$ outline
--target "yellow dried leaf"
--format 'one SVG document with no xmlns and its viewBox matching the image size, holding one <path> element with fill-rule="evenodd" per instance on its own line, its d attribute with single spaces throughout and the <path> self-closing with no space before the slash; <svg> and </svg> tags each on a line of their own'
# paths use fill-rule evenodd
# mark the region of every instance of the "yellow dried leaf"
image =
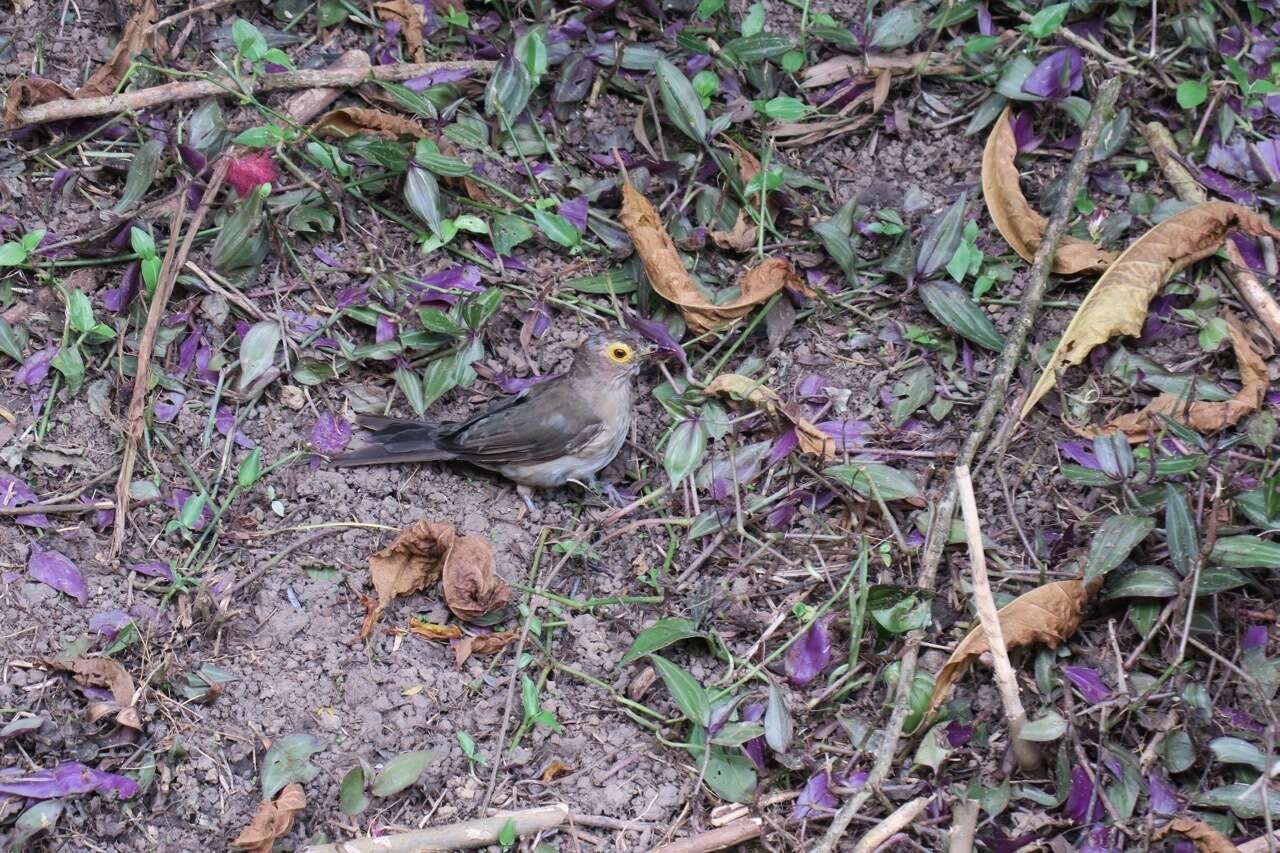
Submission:
<svg viewBox="0 0 1280 853">
<path fill-rule="evenodd" d="M 1231 341 L 1239 365 L 1242 387 L 1230 400 L 1216 402 L 1204 401 L 1188 401 L 1174 394 L 1162 393 L 1143 409 L 1114 419 L 1099 429 L 1081 429 L 1075 431 L 1089 438 L 1121 430 L 1131 443 L 1141 443 L 1164 426 L 1163 416 L 1203 434 L 1212 434 L 1233 425 L 1260 408 L 1269 387 L 1269 378 L 1265 362 L 1250 344 L 1244 329 L 1235 317 L 1228 313 L 1226 320 Z"/>
<path fill-rule="evenodd" d="M 266 800 L 262 801 L 250 824 L 231 843 L 232 847 L 252 853 L 270 853 L 275 841 L 285 837 L 291 828 L 296 814 L 306 808 L 306 799 L 302 786 L 298 783 L 291 783 L 284 788 L 274 802 Z"/>
<path fill-rule="evenodd" d="M 1080 625 L 1089 591 L 1081 580 L 1068 580 L 1043 585 L 1020 596 L 997 612 L 1006 648 L 1011 649 L 1039 642 L 1053 649 L 1070 637 Z M 928 707 L 926 718 L 946 699 L 954 682 L 961 676 L 971 661 L 991 649 L 982 625 L 976 625 L 959 644 L 938 673 Z"/>
<path fill-rule="evenodd" d="M 1191 207 L 1157 225 L 1129 246 L 1094 285 L 1064 333 L 1054 353 L 1020 413 L 1023 418 L 1055 384 L 1059 369 L 1080 363 L 1095 346 L 1106 342 L 1116 335 L 1140 335 L 1150 301 L 1168 279 L 1193 263 L 1215 253 L 1232 230 L 1239 230 L 1254 236 L 1280 237 L 1280 232 L 1262 216 L 1242 206 L 1227 202 L 1209 202 Z"/>
<path fill-rule="evenodd" d="M 408 53 L 414 62 L 421 63 L 426 61 L 422 35 L 425 22 L 422 10 L 414 3 L 404 0 L 387 0 L 375 4 L 375 10 L 380 20 L 399 23 Z"/>
<path fill-rule="evenodd" d="M 1174 818 L 1168 823 L 1155 831 L 1152 837 L 1152 841 L 1160 841 L 1170 834 L 1175 832 L 1185 836 L 1194 842 L 1197 853 L 1239 853 L 1239 848 L 1214 828 L 1203 822 L 1188 818 Z"/>
<path fill-rule="evenodd" d="M 982 165 L 982 188 L 989 214 L 1001 234 L 1018 255 L 1028 261 L 1032 260 L 1047 226 L 1047 219 L 1032 208 L 1021 191 L 1019 174 L 1015 162 L 1017 147 L 1010 119 L 1010 110 L 1007 106 L 995 123 L 984 149 Z M 1085 241 L 1065 236 L 1059 242 L 1053 262 L 1053 272 L 1064 275 L 1085 272 L 1102 272 L 1115 260 L 1116 255 Z"/>
<path fill-rule="evenodd" d="M 460 627 L 456 625 L 443 625 L 427 622 L 416 617 L 410 619 L 409 632 L 428 640 L 443 642 L 461 638 L 463 635 Z"/>
<path fill-rule="evenodd" d="M 330 111 L 316 121 L 312 128 L 313 133 L 328 134 L 344 138 L 363 134 L 374 135 L 393 140 L 408 137 L 438 140 L 437 136 L 424 128 L 417 122 L 382 110 L 369 108 L 343 108 Z"/>
<path fill-rule="evenodd" d="M 623 202 L 620 220 L 628 233 L 653 287 L 662 297 L 678 307 L 692 331 L 700 333 L 721 328 L 748 314 L 755 306 L 765 301 L 784 287 L 789 286 L 807 295 L 812 294 L 788 261 L 778 258 L 769 258 L 743 275 L 739 282 L 740 296 L 725 304 L 714 304 L 701 293 L 685 269 L 674 244 L 651 203 L 627 182 L 623 181 Z"/>
<path fill-rule="evenodd" d="M 492 634 L 476 636 L 466 636 L 453 645 L 456 665 L 460 667 L 473 655 L 484 656 L 495 654 L 518 639 L 518 631 L 507 631 Z"/>
</svg>

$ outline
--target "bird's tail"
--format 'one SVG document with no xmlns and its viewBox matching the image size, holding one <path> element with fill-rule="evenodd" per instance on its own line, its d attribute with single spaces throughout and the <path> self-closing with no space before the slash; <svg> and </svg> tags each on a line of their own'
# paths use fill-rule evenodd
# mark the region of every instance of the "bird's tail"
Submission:
<svg viewBox="0 0 1280 853">
<path fill-rule="evenodd" d="M 362 415 L 357 418 L 357 424 L 374 431 L 368 436 L 366 446 L 330 459 L 331 465 L 346 467 L 350 466 L 445 460 L 455 458 L 456 453 L 441 446 L 440 441 L 440 429 L 433 424 L 376 416 Z"/>
</svg>

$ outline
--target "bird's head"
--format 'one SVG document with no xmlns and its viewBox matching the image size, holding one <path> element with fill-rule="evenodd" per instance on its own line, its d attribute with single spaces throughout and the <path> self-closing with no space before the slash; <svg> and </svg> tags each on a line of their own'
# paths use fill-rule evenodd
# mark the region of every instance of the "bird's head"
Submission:
<svg viewBox="0 0 1280 853">
<path fill-rule="evenodd" d="M 643 362 L 652 352 L 652 346 L 639 336 L 626 330 L 615 329 L 593 334 L 580 346 L 576 353 L 573 366 L 573 371 L 603 378 L 620 378 L 629 377 L 638 373 Z"/>
</svg>

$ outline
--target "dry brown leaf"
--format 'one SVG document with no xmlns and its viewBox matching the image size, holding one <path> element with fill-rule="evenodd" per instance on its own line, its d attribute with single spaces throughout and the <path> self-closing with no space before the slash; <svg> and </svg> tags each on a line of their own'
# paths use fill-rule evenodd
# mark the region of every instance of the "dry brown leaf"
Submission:
<svg viewBox="0 0 1280 853">
<path fill-rule="evenodd" d="M 274 802 L 267 800 L 262 801 L 250 824 L 231 843 L 232 847 L 254 853 L 270 853 L 275 841 L 285 837 L 289 833 L 296 815 L 306 807 L 306 799 L 301 783 L 291 783 L 283 789 Z"/>
<path fill-rule="evenodd" d="M 757 244 L 758 232 L 757 227 L 744 208 L 740 208 L 734 224 L 729 231 L 714 230 L 708 233 L 714 244 L 720 248 L 743 252 L 752 250 Z M 762 170 L 761 164 L 754 154 L 726 137 L 725 142 L 736 154 L 740 181 L 744 187 Z"/>
<path fill-rule="evenodd" d="M 557 759 L 552 759 L 540 775 L 540 781 L 544 783 L 550 783 L 559 777 L 574 772 L 572 768 Z"/>
<path fill-rule="evenodd" d="M 890 92 L 892 77 L 892 73 L 888 68 L 880 70 L 876 76 L 872 99 L 872 113 L 879 113 L 887 99 Z"/>
<path fill-rule="evenodd" d="M 310 128 L 314 133 L 334 135 L 343 138 L 364 134 L 373 135 L 392 140 L 397 140 L 405 136 L 437 140 L 437 136 L 424 128 L 417 122 L 382 110 L 367 108 L 340 108 L 326 113 Z"/>
<path fill-rule="evenodd" d="M 512 594 L 511 587 L 496 574 L 494 554 L 488 542 L 478 537 L 460 537 L 454 543 L 444 568 L 442 582 L 443 596 L 448 607 L 458 617 L 467 621 L 472 621 L 508 604 Z"/>
<path fill-rule="evenodd" d="M 1047 226 L 1047 219 L 1032 208 L 1021 191 L 1019 174 L 1015 162 L 1017 147 L 1010 119 L 1010 108 L 1006 107 L 996 122 L 987 140 L 982 159 L 982 188 L 988 211 L 996 227 L 1014 251 L 1027 261 L 1032 260 Z M 1085 272 L 1103 272 L 1117 256 L 1083 240 L 1065 236 L 1059 242 L 1053 262 L 1053 272 L 1064 275 Z"/>
<path fill-rule="evenodd" d="M 1185 836 L 1194 842 L 1197 853 L 1239 853 L 1239 848 L 1214 828 L 1203 822 L 1187 818 L 1174 818 L 1162 827 L 1156 830 L 1152 837 L 1152 841 L 1158 841 L 1175 832 Z"/>
<path fill-rule="evenodd" d="M 627 182 L 623 181 L 623 204 L 620 218 L 632 241 L 653 287 L 665 299 L 678 307 L 692 331 L 699 333 L 721 328 L 746 315 L 756 305 L 766 300 L 785 286 L 790 286 L 807 295 L 812 294 L 788 261 L 778 258 L 770 258 L 746 273 L 739 281 L 741 296 L 723 305 L 712 304 L 698 289 L 685 269 L 674 244 L 650 202 Z"/>
<path fill-rule="evenodd" d="M 376 606 L 368 610 L 357 639 L 362 640 L 368 636 L 382 611 L 398 596 L 411 594 L 437 582 L 442 576 L 444 565 L 455 542 L 454 526 L 448 523 L 435 523 L 422 520 L 403 530 L 390 545 L 370 556 L 369 561 L 371 579 L 378 594 Z"/>
<path fill-rule="evenodd" d="M 462 638 L 463 634 L 460 627 L 456 625 L 447 626 L 428 622 L 415 617 L 410 619 L 409 632 L 428 640 L 434 641 L 447 642 L 451 640 Z"/>
<path fill-rule="evenodd" d="M 1071 636 L 1080 624 L 1089 593 L 1082 580 L 1068 580 L 1046 584 L 1023 594 L 997 612 L 1006 646 L 1011 649 L 1039 642 L 1053 649 Z M 959 644 L 938 673 L 928 707 L 926 718 L 945 700 L 953 684 L 973 660 L 991 649 L 982 626 L 977 624 Z"/>
<path fill-rule="evenodd" d="M 1233 425 L 1260 408 L 1269 387 L 1269 377 L 1264 359 L 1252 348 L 1245 331 L 1237 318 L 1227 313 L 1226 318 L 1228 330 L 1241 375 L 1242 387 L 1232 399 L 1218 402 L 1188 401 L 1174 394 L 1162 393 L 1143 409 L 1114 419 L 1101 428 L 1075 430 L 1088 438 L 1121 430 L 1132 443 L 1141 443 L 1164 426 L 1163 416 L 1203 434 L 1212 434 Z"/>
<path fill-rule="evenodd" d="M 426 61 L 422 35 L 425 22 L 422 10 L 414 3 L 404 0 L 386 0 L 375 4 L 375 10 L 380 20 L 397 22 L 400 26 L 407 50 L 414 62 L 421 63 Z"/>
<path fill-rule="evenodd" d="M 112 702 L 97 702 L 90 705 L 89 714 L 91 722 L 113 713 L 119 724 L 138 730 L 142 728 L 140 712 L 133 706 L 135 690 L 133 679 L 124 667 L 113 659 L 102 657 L 70 659 L 47 658 L 43 663 L 50 668 L 71 673 L 75 681 L 84 686 L 107 688 L 112 694 Z"/>
<path fill-rule="evenodd" d="M 1128 247 L 1095 284 L 1072 319 L 1018 417 L 1024 417 L 1055 384 L 1059 370 L 1081 362 L 1095 346 L 1106 342 L 1116 335 L 1139 336 L 1151 300 L 1167 280 L 1191 264 L 1215 253 L 1231 231 L 1239 230 L 1254 236 L 1280 237 L 1280 232 L 1263 217 L 1245 207 L 1229 202 L 1209 202 L 1191 207 L 1155 226 Z"/>
<path fill-rule="evenodd" d="M 10 85 L 5 99 L 4 124 L 11 127 L 16 124 L 18 114 L 22 109 L 72 97 L 72 92 L 51 80 L 36 78 L 21 78 L 13 81 Z"/>
<path fill-rule="evenodd" d="M 453 645 L 456 665 L 460 667 L 473 655 L 482 656 L 488 656 L 496 653 L 512 643 L 518 638 L 518 631 L 508 631 L 479 636 L 466 636 Z"/>
<path fill-rule="evenodd" d="M 827 458 L 837 458 L 841 455 L 833 438 L 820 430 L 817 426 L 805 418 L 787 411 L 778 395 L 766 386 L 748 377 L 737 374 L 721 374 L 713 379 L 703 391 L 708 395 L 725 395 L 746 400 L 770 415 L 779 415 L 789 422 L 796 430 L 799 448 L 803 453 L 817 455 Z"/>
<path fill-rule="evenodd" d="M 107 62 L 98 68 L 75 94 L 76 98 L 96 97 L 113 94 L 136 58 L 148 49 L 156 60 L 163 60 L 166 53 L 166 43 L 159 33 L 150 31 L 152 26 L 158 19 L 158 12 L 153 0 L 143 0 L 138 10 L 125 25 L 120 39 Z"/>
</svg>

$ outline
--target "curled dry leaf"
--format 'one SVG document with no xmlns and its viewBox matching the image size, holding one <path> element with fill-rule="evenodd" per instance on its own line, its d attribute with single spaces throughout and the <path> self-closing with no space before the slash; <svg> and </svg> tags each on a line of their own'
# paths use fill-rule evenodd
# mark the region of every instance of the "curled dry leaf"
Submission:
<svg viewBox="0 0 1280 853">
<path fill-rule="evenodd" d="M 154 0 L 143 0 L 137 11 L 125 25 L 121 37 L 107 62 L 95 70 L 85 83 L 73 93 L 52 81 L 41 79 L 16 79 L 10 86 L 5 102 L 4 123 L 13 127 L 20 109 L 63 99 L 95 97 L 112 94 L 123 79 L 136 57 L 148 49 L 157 60 L 163 59 L 166 53 L 166 43 L 158 32 L 151 32 L 150 28 L 158 20 L 158 13 Z"/>
<path fill-rule="evenodd" d="M 486 656 L 494 654 L 514 642 L 518 637 L 518 631 L 507 631 L 481 636 L 465 636 L 453 645 L 456 665 L 460 667 L 473 655 Z"/>
<path fill-rule="evenodd" d="M 250 823 L 231 843 L 232 847 L 252 853 L 270 853 L 275 841 L 285 837 L 289 833 L 296 815 L 306 807 L 306 798 L 301 784 L 295 782 L 286 786 L 274 801 L 263 800 Z"/>
<path fill-rule="evenodd" d="M 981 181 L 986 204 L 994 224 L 1011 247 L 1026 261 L 1032 260 L 1047 226 L 1047 219 L 1032 208 L 1021 191 L 1019 174 L 1015 162 L 1017 147 L 1010 119 L 1010 110 L 1007 106 L 996 122 L 989 136 L 983 153 Z M 1064 275 L 1085 272 L 1103 272 L 1115 261 L 1116 255 L 1083 240 L 1064 235 L 1059 242 L 1053 262 L 1053 272 Z"/>
<path fill-rule="evenodd" d="M 456 625 L 443 625 L 427 622 L 416 617 L 410 618 L 409 632 L 425 639 L 434 641 L 445 642 L 461 638 L 462 634 L 461 628 Z"/>
<path fill-rule="evenodd" d="M 1226 314 L 1229 335 L 1239 365 L 1242 387 L 1231 399 L 1218 402 L 1188 401 L 1174 394 L 1163 393 L 1141 410 L 1114 419 L 1099 429 L 1077 429 L 1078 433 L 1089 438 L 1121 430 L 1131 443 L 1141 443 L 1164 426 L 1163 416 L 1203 434 L 1212 434 L 1233 425 L 1260 408 L 1269 387 L 1269 377 L 1264 360 L 1253 348 L 1241 323 L 1232 314 Z"/>
<path fill-rule="evenodd" d="M 423 520 L 410 525 L 387 547 L 370 556 L 369 563 L 371 580 L 378 594 L 376 607 L 367 614 L 358 639 L 366 638 L 380 614 L 396 597 L 415 593 L 440 580 L 447 559 L 455 543 L 454 525 L 447 523 L 435 523 Z"/>
<path fill-rule="evenodd" d="M 1239 848 L 1214 828 L 1203 822 L 1188 818 L 1175 818 L 1155 831 L 1152 837 L 1153 841 L 1160 841 L 1171 833 L 1178 833 L 1185 836 L 1194 842 L 1197 853 L 1239 853 Z"/>
<path fill-rule="evenodd" d="M 375 10 L 380 20 L 398 23 L 408 52 L 414 62 L 420 63 L 425 62 L 425 53 L 423 43 L 422 32 L 425 26 L 425 22 L 422 10 L 414 3 L 409 0 L 387 0 L 375 4 Z"/>
<path fill-rule="evenodd" d="M 840 454 L 834 439 L 804 417 L 788 412 L 775 392 L 751 378 L 737 374 L 721 374 L 713 379 L 704 390 L 706 395 L 724 395 L 747 400 L 760 409 L 771 415 L 781 416 L 795 428 L 799 449 L 804 453 L 817 455 L 827 458 L 839 458 Z"/>
<path fill-rule="evenodd" d="M 997 612 L 1006 646 L 1011 649 L 1037 642 L 1055 648 L 1073 634 L 1081 622 L 1085 605 L 1091 592 L 1082 581 L 1077 579 L 1045 584 L 1020 596 Z M 985 632 L 979 624 L 959 644 L 938 673 L 925 717 L 929 717 L 949 695 L 951 687 L 971 661 L 990 650 Z"/>
<path fill-rule="evenodd" d="M 1215 253 L 1232 230 L 1239 230 L 1254 236 L 1280 237 L 1280 232 L 1262 216 L 1242 206 L 1227 202 L 1209 202 L 1191 207 L 1157 225 L 1129 246 L 1094 285 L 1071 321 L 1020 414 L 1023 418 L 1055 384 L 1059 370 L 1080 363 L 1094 347 L 1117 335 L 1140 335 L 1151 300 L 1167 280 L 1191 264 Z"/>
<path fill-rule="evenodd" d="M 908 54 L 885 54 L 869 53 L 864 56 L 838 55 L 806 68 L 800 73 L 800 84 L 803 89 L 826 88 L 849 79 L 868 77 L 881 69 L 900 74 L 914 74 L 931 75 L 960 73 L 964 66 L 955 63 L 952 55 L 940 52 Z"/>
<path fill-rule="evenodd" d="M 574 772 L 573 768 L 556 759 L 552 759 L 545 768 L 540 776 L 540 780 L 544 783 L 549 783 L 560 777 Z"/>
<path fill-rule="evenodd" d="M 452 612 L 463 620 L 472 621 L 504 606 L 509 602 L 512 594 L 511 587 L 496 574 L 494 555 L 488 542 L 478 537 L 460 537 L 455 542 L 444 567 L 442 586 L 445 602 Z"/>
<path fill-rule="evenodd" d="M 103 657 L 70 659 L 47 658 L 43 663 L 52 669 L 71 673 L 76 682 L 84 686 L 109 689 L 113 701 L 94 703 L 90 708 L 91 722 L 114 713 L 116 721 L 121 725 L 138 730 L 142 728 L 140 712 L 134 705 L 135 686 L 132 677 L 120 663 L 112 659 Z"/>
<path fill-rule="evenodd" d="M 740 208 L 734 224 L 730 230 L 726 231 L 713 230 L 708 234 L 717 247 L 743 252 L 753 249 L 757 245 L 758 229 L 744 208 Z M 762 166 L 754 154 L 726 137 L 724 141 L 736 155 L 740 182 L 745 186 L 761 171 Z"/>
<path fill-rule="evenodd" d="M 685 269 L 674 244 L 651 203 L 628 182 L 624 180 L 621 221 L 632 241 L 653 287 L 663 298 L 677 306 L 695 334 L 720 328 L 746 315 L 758 304 L 766 300 L 785 286 L 789 286 L 807 295 L 813 295 L 790 263 L 779 258 L 770 258 L 746 273 L 739 281 L 740 296 L 725 304 L 715 305 L 701 293 Z"/>
</svg>

